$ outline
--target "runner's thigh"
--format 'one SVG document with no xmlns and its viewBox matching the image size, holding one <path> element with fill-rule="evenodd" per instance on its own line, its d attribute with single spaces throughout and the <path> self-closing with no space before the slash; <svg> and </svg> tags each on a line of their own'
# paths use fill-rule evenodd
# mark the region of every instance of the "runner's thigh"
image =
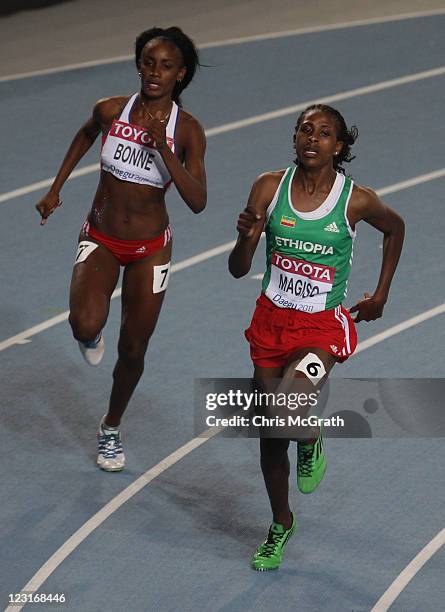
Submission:
<svg viewBox="0 0 445 612">
<path fill-rule="evenodd" d="M 130 264 L 125 268 L 122 287 L 122 332 L 131 335 L 137 334 L 148 339 L 155 328 L 165 294 L 169 279 L 171 254 L 171 243 L 170 243 L 152 255 Z"/>
<path fill-rule="evenodd" d="M 72 275 L 70 291 L 70 308 L 71 316 L 81 315 L 103 318 L 108 315 L 109 301 L 118 281 L 120 269 L 119 263 L 112 253 L 102 245 L 88 247 L 91 251 L 86 257 L 80 246 L 86 241 L 80 241 Z M 88 239 L 90 245 L 96 244 Z"/>
</svg>

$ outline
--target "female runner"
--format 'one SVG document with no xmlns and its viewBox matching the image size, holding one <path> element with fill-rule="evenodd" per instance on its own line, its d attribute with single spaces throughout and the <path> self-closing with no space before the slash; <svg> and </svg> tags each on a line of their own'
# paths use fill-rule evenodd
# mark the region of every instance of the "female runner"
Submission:
<svg viewBox="0 0 445 612">
<path fill-rule="evenodd" d="M 104 351 L 103 328 L 108 317 L 110 299 L 119 277 L 120 266 L 124 267 L 122 287 L 122 316 L 117 361 L 113 374 L 113 382 L 108 411 L 101 420 L 98 433 L 99 448 L 97 462 L 102 469 L 109 471 L 123 470 L 125 462 L 119 428 L 121 418 L 144 369 L 144 358 L 148 343 L 156 324 L 169 278 L 172 243 L 172 234 L 165 203 L 165 194 L 172 181 L 189 208 L 195 213 L 201 212 L 206 204 L 206 181 L 204 164 L 205 136 L 200 123 L 190 114 L 181 108 L 179 96 L 192 80 L 198 63 L 198 55 L 194 43 L 178 27 L 154 28 L 142 32 L 136 40 L 135 58 L 140 80 L 140 91 L 131 96 L 119 96 L 97 101 L 90 118 L 76 134 L 50 190 L 37 205 L 42 225 L 60 204 L 60 190 L 76 165 L 94 143 L 98 135 L 102 133 L 101 170 L 98 188 L 88 217 L 81 230 L 70 290 L 70 326 L 88 364 L 96 365 L 101 361 Z"/>
<path fill-rule="evenodd" d="M 354 352 L 357 342 L 354 322 L 374 320 L 381 317 L 403 244 L 404 223 L 398 214 L 382 203 L 373 190 L 354 184 L 345 174 L 341 164 L 352 159 L 350 149 L 357 136 L 356 128 L 348 129 L 341 114 L 330 106 L 318 104 L 307 107 L 298 118 L 294 136 L 296 166 L 260 175 L 254 183 L 245 209 L 238 218 L 238 239 L 229 259 L 229 271 L 237 278 L 247 275 L 263 229 L 266 233 L 267 266 L 252 322 L 246 333 L 254 366 L 254 379 L 259 389 L 267 389 L 272 379 L 281 379 L 277 391 L 288 390 L 290 384 L 305 385 L 308 391 L 320 388 L 335 363 L 344 361 Z M 267 538 L 255 551 L 250 564 L 256 570 L 271 570 L 279 567 L 285 545 L 296 529 L 296 519 L 289 507 L 288 494 L 289 462 L 288 455 L 289 439 L 263 436 L 260 441 L 261 467 L 274 517 Z M 356 224 L 362 219 L 383 233 L 383 260 L 376 290 L 347 311 L 341 304 L 345 296 L 352 262 L 352 252 Z M 318 486 L 327 468 L 320 428 L 315 428 L 298 437 L 297 486 L 302 493 L 311 493 Z M 353 321 L 349 313 L 357 313 Z"/>
</svg>

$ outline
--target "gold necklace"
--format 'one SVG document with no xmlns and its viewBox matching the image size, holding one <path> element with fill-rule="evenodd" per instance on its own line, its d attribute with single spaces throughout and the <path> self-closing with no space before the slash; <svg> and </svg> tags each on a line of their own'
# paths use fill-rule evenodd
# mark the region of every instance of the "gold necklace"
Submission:
<svg viewBox="0 0 445 612">
<path fill-rule="evenodd" d="M 171 111 L 171 107 L 170 109 L 166 115 L 162 119 L 158 119 L 150 113 L 150 112 L 146 107 L 141 97 L 140 101 L 144 111 L 148 116 L 151 119 L 155 119 L 159 121 L 161 123 L 165 123 L 168 119 L 170 117 Z"/>
</svg>

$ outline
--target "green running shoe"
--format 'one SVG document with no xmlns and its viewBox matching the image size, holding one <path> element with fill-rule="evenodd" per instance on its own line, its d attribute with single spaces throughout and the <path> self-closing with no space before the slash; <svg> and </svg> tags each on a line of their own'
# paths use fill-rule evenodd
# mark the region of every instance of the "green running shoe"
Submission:
<svg viewBox="0 0 445 612">
<path fill-rule="evenodd" d="M 284 549 L 288 541 L 297 528 L 296 517 L 292 514 L 292 526 L 287 531 L 281 524 L 273 522 L 270 527 L 267 539 L 262 544 L 258 546 L 252 558 L 251 563 L 252 569 L 259 571 L 265 571 L 278 569 L 281 563 Z"/>
<path fill-rule="evenodd" d="M 321 432 L 319 436 L 313 444 L 306 444 L 302 442 L 298 442 L 297 484 L 298 488 L 304 494 L 312 493 L 317 487 L 323 478 L 327 465 L 326 458 L 324 452 L 322 435 Z"/>
</svg>

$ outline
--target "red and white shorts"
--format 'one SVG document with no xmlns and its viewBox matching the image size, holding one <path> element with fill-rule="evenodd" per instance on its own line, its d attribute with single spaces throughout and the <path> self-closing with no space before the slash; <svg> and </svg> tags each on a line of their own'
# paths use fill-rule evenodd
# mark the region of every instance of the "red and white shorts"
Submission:
<svg viewBox="0 0 445 612">
<path fill-rule="evenodd" d="M 122 240 L 107 235 L 100 232 L 90 224 L 88 220 L 83 223 L 82 232 L 88 237 L 107 248 L 116 258 L 122 267 L 130 263 L 151 255 L 166 246 L 172 239 L 172 230 L 170 225 L 165 229 L 163 233 L 151 239 L 145 240 Z"/>
<path fill-rule="evenodd" d="M 250 344 L 250 351 L 252 360 L 257 367 L 281 367 L 285 366 L 295 351 L 306 348 L 319 348 L 333 355 L 340 362 L 345 361 L 354 351 L 357 345 L 357 335 L 354 322 L 346 309 L 340 305 L 332 309 L 310 314 L 292 309 L 284 309 L 276 306 L 263 293 L 256 301 L 256 308 L 250 326 L 245 332 L 246 338 Z"/>
</svg>

